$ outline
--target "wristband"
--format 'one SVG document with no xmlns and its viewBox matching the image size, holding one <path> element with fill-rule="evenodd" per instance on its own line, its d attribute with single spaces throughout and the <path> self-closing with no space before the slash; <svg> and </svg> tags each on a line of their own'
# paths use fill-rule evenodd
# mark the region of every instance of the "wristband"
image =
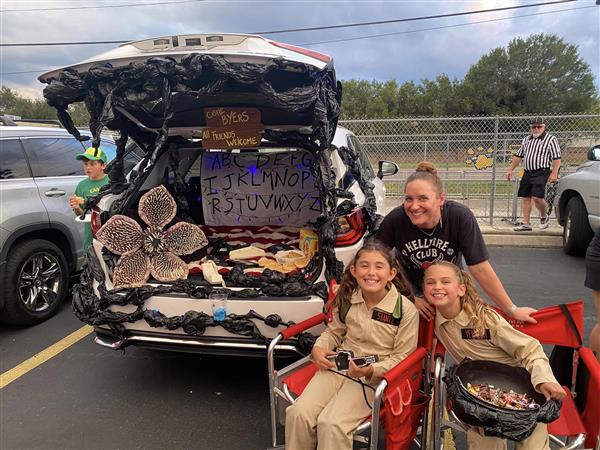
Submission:
<svg viewBox="0 0 600 450">
<path fill-rule="evenodd" d="M 506 313 L 512 316 L 513 312 L 519 307 L 513 303 L 509 308 Z"/>
</svg>

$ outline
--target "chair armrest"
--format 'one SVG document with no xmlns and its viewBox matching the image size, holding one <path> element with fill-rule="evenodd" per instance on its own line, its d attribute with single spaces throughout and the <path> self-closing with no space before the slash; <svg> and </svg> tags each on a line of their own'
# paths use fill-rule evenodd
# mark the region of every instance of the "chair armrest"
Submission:
<svg viewBox="0 0 600 450">
<path fill-rule="evenodd" d="M 323 322 L 327 321 L 327 313 L 321 313 L 316 315 L 297 324 L 283 330 L 279 332 L 284 339 L 288 339 L 301 333 Z"/>
</svg>

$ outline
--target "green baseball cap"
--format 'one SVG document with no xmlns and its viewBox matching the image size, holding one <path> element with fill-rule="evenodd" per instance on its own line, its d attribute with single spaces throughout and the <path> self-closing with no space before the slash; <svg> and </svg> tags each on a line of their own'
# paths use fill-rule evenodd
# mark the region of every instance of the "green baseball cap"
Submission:
<svg viewBox="0 0 600 450">
<path fill-rule="evenodd" d="M 101 147 L 96 148 L 90 147 L 85 150 L 85 152 L 76 156 L 76 160 L 81 160 L 85 159 L 90 160 L 97 160 L 102 161 L 105 165 L 109 162 L 106 153 L 102 151 Z"/>
</svg>

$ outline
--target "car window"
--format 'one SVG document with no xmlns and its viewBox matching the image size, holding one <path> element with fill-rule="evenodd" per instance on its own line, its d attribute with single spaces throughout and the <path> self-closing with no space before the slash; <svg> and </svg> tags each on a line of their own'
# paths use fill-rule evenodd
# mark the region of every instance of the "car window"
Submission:
<svg viewBox="0 0 600 450">
<path fill-rule="evenodd" d="M 115 158 L 116 154 L 116 144 L 112 143 L 111 142 L 102 140 L 100 144 L 100 149 L 101 147 L 102 151 L 106 153 L 109 162 L 111 161 Z"/>
<path fill-rule="evenodd" d="M 351 147 L 359 156 L 361 164 L 367 175 L 367 179 L 371 179 L 375 177 L 375 174 L 371 165 L 370 161 L 362 147 L 362 145 L 356 136 L 350 135 L 347 138 L 349 147 Z"/>
<path fill-rule="evenodd" d="M 0 142 L 0 179 L 6 179 L 29 178 L 31 176 L 27 162 L 20 143 L 18 139 L 2 139 Z"/>
<path fill-rule="evenodd" d="M 143 151 L 136 143 L 131 143 L 127 145 L 125 151 L 125 155 L 123 165 L 125 175 L 130 172 L 133 168 L 143 157 Z M 116 156 L 116 144 L 112 142 L 101 140 L 101 146 L 102 150 L 106 153 L 109 162 L 113 161 Z"/>
<path fill-rule="evenodd" d="M 83 145 L 78 141 L 73 138 L 31 138 L 21 140 L 24 144 L 31 166 L 34 177 L 44 177 L 61 176 L 82 175 L 84 174 L 81 161 L 75 159 L 76 155 L 81 153 L 85 150 Z"/>
</svg>

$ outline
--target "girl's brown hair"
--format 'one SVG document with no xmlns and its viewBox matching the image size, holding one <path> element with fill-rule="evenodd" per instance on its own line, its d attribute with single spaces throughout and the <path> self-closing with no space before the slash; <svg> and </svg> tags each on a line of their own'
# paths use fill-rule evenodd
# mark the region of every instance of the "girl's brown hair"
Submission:
<svg viewBox="0 0 600 450">
<path fill-rule="evenodd" d="M 438 197 L 443 191 L 443 184 L 441 180 L 437 174 L 437 170 L 433 164 L 427 161 L 423 161 L 418 164 L 415 171 L 406 179 L 405 187 L 411 182 L 417 180 L 424 180 L 430 182 L 432 186 Z"/>
<path fill-rule="evenodd" d="M 338 309 L 338 314 L 340 314 L 340 318 L 344 323 L 344 317 L 350 306 L 350 299 L 358 287 L 358 283 L 350 271 L 350 267 L 356 264 L 361 254 L 368 251 L 378 251 L 386 260 L 391 268 L 396 269 L 397 273 L 395 277 L 391 280 L 398 292 L 413 301 L 413 295 L 412 288 L 402 268 L 389 247 L 377 239 L 371 238 L 366 241 L 356 254 L 349 265 L 345 269 L 343 276 L 334 300 L 334 304 Z"/>
<path fill-rule="evenodd" d="M 464 284 L 466 288 L 465 294 L 460 299 L 462 311 L 464 310 L 469 319 L 473 321 L 475 335 L 479 337 L 484 336 L 486 328 L 496 331 L 499 322 L 497 313 L 486 303 L 482 300 L 477 290 L 472 277 L 466 272 L 456 265 L 450 262 L 444 260 L 432 263 L 429 267 L 436 266 L 441 266 L 451 268 L 460 284 Z"/>
</svg>

